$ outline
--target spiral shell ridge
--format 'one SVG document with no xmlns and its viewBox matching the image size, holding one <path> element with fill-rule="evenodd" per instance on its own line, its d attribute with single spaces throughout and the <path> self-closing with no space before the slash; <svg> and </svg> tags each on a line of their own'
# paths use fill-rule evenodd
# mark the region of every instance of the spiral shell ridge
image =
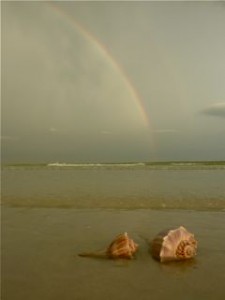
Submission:
<svg viewBox="0 0 225 300">
<path fill-rule="evenodd" d="M 196 255 L 197 247 L 197 242 L 195 239 L 193 234 L 189 232 L 181 225 L 179 228 L 159 233 L 152 242 L 151 247 L 153 257 L 163 262 L 169 261 L 184 260 L 192 258 Z"/>
<path fill-rule="evenodd" d="M 113 259 L 117 258 L 121 258 L 132 259 L 137 251 L 138 249 L 138 244 L 136 244 L 128 235 L 126 231 L 125 233 L 121 234 L 118 235 L 110 244 L 107 248 L 100 251 L 90 252 L 85 252 L 79 253 L 79 256 L 85 257 L 106 258 L 113 258 Z"/>
<path fill-rule="evenodd" d="M 111 258 L 126 258 L 131 259 L 136 252 L 138 248 L 138 244 L 137 244 L 130 238 L 129 237 L 127 233 L 125 231 L 125 233 L 118 235 L 112 242 L 109 246 L 107 250 L 107 255 Z"/>
</svg>

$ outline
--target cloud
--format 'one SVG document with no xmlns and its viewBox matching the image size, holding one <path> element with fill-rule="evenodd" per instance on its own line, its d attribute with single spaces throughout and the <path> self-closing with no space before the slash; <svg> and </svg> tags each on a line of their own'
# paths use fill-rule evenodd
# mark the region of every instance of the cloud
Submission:
<svg viewBox="0 0 225 300">
<path fill-rule="evenodd" d="M 6 141 L 15 141 L 19 139 L 19 137 L 15 136 L 1 136 L 1 140 Z"/>
<path fill-rule="evenodd" d="M 222 103 L 217 103 L 209 106 L 205 108 L 202 112 L 202 113 L 206 115 L 218 117 L 225 118 L 225 102 L 220 102 Z"/>
<path fill-rule="evenodd" d="M 54 133 L 58 131 L 55 127 L 51 127 L 49 128 L 49 132 L 50 132 Z"/>
<path fill-rule="evenodd" d="M 112 133 L 112 131 L 107 130 L 103 130 L 102 129 L 101 134 L 106 135 L 111 135 Z"/>
<path fill-rule="evenodd" d="M 160 133 L 167 134 L 180 132 L 178 130 L 172 129 L 157 129 L 153 131 L 156 133 Z"/>
</svg>

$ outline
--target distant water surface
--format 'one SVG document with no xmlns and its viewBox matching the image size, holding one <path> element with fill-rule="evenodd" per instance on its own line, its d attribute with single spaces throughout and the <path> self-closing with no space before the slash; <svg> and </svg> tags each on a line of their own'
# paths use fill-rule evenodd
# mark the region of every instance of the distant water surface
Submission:
<svg viewBox="0 0 225 300">
<path fill-rule="evenodd" d="M 43 207 L 59 207 L 64 208 L 68 207 L 79 208 L 150 208 L 201 209 L 205 210 L 210 209 L 225 210 L 225 164 L 183 163 L 176 163 L 146 164 L 142 163 L 130 164 L 64 164 L 54 163 L 46 165 L 17 165 L 5 166 L 2 171 L 2 191 L 3 203 L 10 206 Z"/>
</svg>

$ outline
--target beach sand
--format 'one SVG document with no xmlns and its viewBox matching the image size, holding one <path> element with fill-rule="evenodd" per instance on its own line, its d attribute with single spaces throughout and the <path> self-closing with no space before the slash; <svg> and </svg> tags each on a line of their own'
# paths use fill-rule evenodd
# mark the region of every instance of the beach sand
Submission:
<svg viewBox="0 0 225 300">
<path fill-rule="evenodd" d="M 188 299 L 221 300 L 225 298 L 225 213 L 221 212 L 174 210 L 135 210 L 83 209 L 23 208 L 3 207 L 2 212 L 2 300 L 18 300 L 30 299 L 34 300 L 83 299 L 115 299 L 119 300 L 134 299 Z M 196 259 L 184 262 L 162 264 L 152 259 L 147 243 L 143 237 L 150 239 L 161 230 L 182 225 L 194 233 L 199 243 L 198 252 Z M 96 250 L 106 247 L 116 235 L 125 231 L 138 243 L 140 248 L 135 259 L 130 261 L 87 258 L 79 257 L 77 253 L 88 250 Z"/>
</svg>

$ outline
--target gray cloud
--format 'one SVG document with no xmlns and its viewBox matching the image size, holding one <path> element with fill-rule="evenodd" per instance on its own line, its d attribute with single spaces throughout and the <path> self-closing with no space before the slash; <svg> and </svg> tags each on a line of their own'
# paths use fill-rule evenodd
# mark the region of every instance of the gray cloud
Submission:
<svg viewBox="0 0 225 300">
<path fill-rule="evenodd" d="M 179 131 L 180 130 L 172 129 L 155 129 L 154 132 L 156 133 L 169 134 L 178 133 Z"/>
<path fill-rule="evenodd" d="M 222 103 L 217 103 L 209 106 L 202 111 L 203 114 L 216 117 L 225 118 L 225 102 L 220 102 Z"/>
<path fill-rule="evenodd" d="M 4 141 L 17 141 L 19 138 L 20 137 L 12 136 L 1 136 L 1 140 Z"/>
</svg>

